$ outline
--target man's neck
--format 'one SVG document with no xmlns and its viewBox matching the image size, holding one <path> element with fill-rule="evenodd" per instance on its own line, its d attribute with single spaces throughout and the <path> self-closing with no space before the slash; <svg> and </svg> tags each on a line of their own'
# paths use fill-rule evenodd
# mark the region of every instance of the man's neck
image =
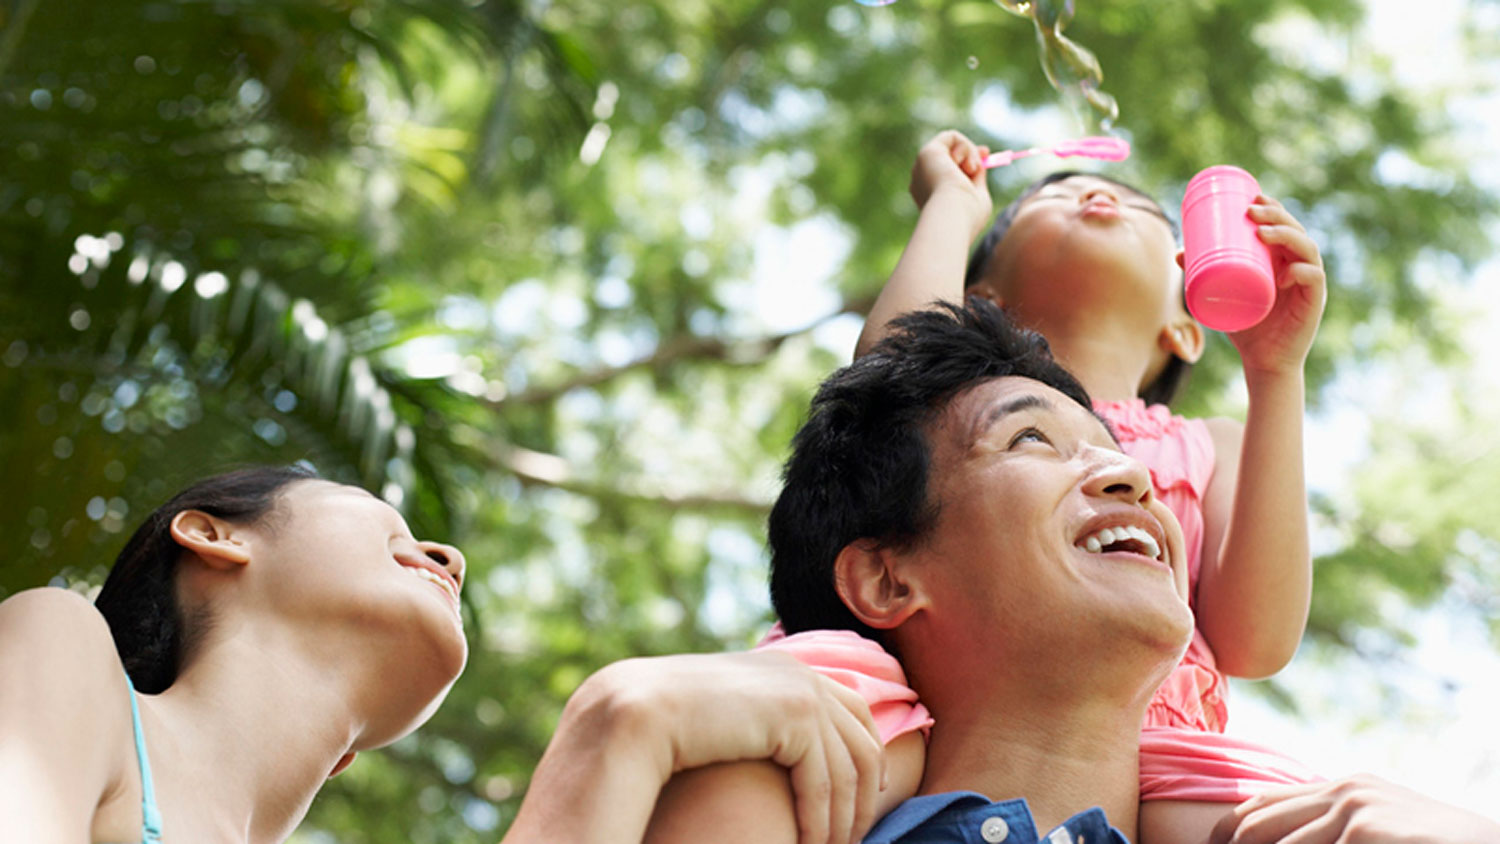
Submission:
<svg viewBox="0 0 1500 844">
<path fill-rule="evenodd" d="M 1059 707 L 1040 701 L 988 700 L 976 708 L 947 707 L 933 712 L 936 722 L 932 730 L 921 793 L 928 794 L 959 790 L 976 791 L 995 801 L 1024 797 L 1028 802 L 1039 832 L 1044 833 L 1079 812 L 1095 806 L 1102 808 L 1113 825 L 1134 839 L 1139 801 L 1138 746 L 1144 704 L 1126 707 L 1104 700 Z"/>
</svg>

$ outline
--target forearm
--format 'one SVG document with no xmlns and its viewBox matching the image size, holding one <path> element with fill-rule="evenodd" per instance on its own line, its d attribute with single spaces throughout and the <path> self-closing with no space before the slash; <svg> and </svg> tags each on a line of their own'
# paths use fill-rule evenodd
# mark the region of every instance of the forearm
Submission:
<svg viewBox="0 0 1500 844">
<path fill-rule="evenodd" d="M 1281 668 L 1293 655 L 1305 629 L 1311 590 L 1311 566 L 1303 448 L 1304 380 L 1300 369 L 1289 373 L 1246 373 L 1250 396 L 1229 520 L 1218 555 L 1205 557 L 1197 598 L 1199 623 L 1227 674 L 1249 677 L 1268 676 Z"/>
<path fill-rule="evenodd" d="M 972 200 L 955 191 L 939 190 L 930 197 L 922 210 L 912 236 L 895 268 L 872 308 L 856 346 L 855 358 L 865 355 L 887 334 L 889 321 L 904 313 L 929 307 L 935 300 L 962 304 L 964 278 L 969 248 L 977 225 L 982 225 L 983 219 L 975 219 L 971 211 Z"/>
<path fill-rule="evenodd" d="M 597 680 L 592 688 L 586 683 L 568 704 L 556 732 L 532 778 L 518 816 L 504 838 L 504 844 L 560 844 L 604 841 L 641 842 L 660 791 L 673 770 L 670 743 L 653 724 L 645 707 L 634 706 L 599 688 Z"/>
</svg>

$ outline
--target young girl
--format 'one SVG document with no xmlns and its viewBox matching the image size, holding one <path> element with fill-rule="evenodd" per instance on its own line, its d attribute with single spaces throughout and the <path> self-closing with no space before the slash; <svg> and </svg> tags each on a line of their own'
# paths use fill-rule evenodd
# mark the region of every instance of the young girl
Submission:
<svg viewBox="0 0 1500 844">
<path fill-rule="evenodd" d="M 323 481 L 296 467 L 260 467 L 210 478 L 189 487 L 148 517 L 123 549 L 94 607 L 68 590 L 48 588 L 25 591 L 0 603 L 0 816 L 5 840 L 53 844 L 87 842 L 263 842 L 284 840 L 298 824 L 323 781 L 347 767 L 358 751 L 387 744 L 416 728 L 434 711 L 465 664 L 459 600 L 466 561 L 453 546 L 415 539 L 396 510 L 360 488 Z M 676 771 L 719 761 L 766 758 L 799 772 L 798 809 L 809 817 L 829 817 L 829 794 L 858 807 L 858 821 L 869 825 L 881 751 L 860 697 L 780 654 L 726 654 L 623 661 L 598 672 L 572 698 L 507 840 L 518 843 L 641 839 L 661 785 Z M 830 763 L 840 753 L 848 770 Z"/>
<path fill-rule="evenodd" d="M 1325 278 L 1317 247 L 1299 223 L 1275 200 L 1259 196 L 1248 213 L 1275 257 L 1278 297 L 1272 312 L 1258 326 L 1228 335 L 1241 355 L 1249 398 L 1247 421 L 1184 419 L 1165 408 L 1186 370 L 1202 352 L 1205 335 L 1184 307 L 1176 227 L 1157 204 L 1139 191 L 1107 178 L 1081 173 L 1054 174 L 1032 185 L 1003 211 L 966 264 L 964 256 L 992 210 L 982 161 L 988 150 L 949 130 L 923 146 L 913 170 L 911 192 L 921 211 L 914 235 L 869 316 L 855 355 L 863 355 L 885 334 L 891 318 L 937 301 L 960 302 L 966 294 L 986 297 L 1047 338 L 1056 357 L 1083 385 L 1127 452 L 1149 466 L 1156 493 L 1177 515 L 1189 545 L 1190 590 L 1198 624 L 1192 645 L 1151 703 L 1141 738 L 1141 839 L 1148 843 L 1205 841 L 1214 823 L 1238 803 L 1273 786 L 1315 781 L 1315 774 L 1278 753 L 1226 736 L 1225 675 L 1256 678 L 1273 674 L 1291 658 L 1302 635 L 1308 611 L 1311 573 L 1302 449 L 1303 365 L 1325 305 Z M 852 648 L 824 665 L 890 674 L 880 655 Z M 808 648 L 793 635 L 779 647 Z M 891 701 L 869 696 L 873 706 L 888 709 Z M 924 714 L 907 704 L 919 725 Z"/>
</svg>

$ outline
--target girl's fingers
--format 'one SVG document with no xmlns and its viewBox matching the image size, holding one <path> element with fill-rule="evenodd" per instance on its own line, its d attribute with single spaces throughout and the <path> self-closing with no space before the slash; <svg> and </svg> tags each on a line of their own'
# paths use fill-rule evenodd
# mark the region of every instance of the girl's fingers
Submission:
<svg viewBox="0 0 1500 844">
<path fill-rule="evenodd" d="M 1305 231 L 1305 228 L 1301 222 L 1278 202 L 1267 197 L 1260 197 L 1249 209 L 1249 216 L 1257 222 L 1261 223 L 1292 226 L 1297 229 Z"/>
<path fill-rule="evenodd" d="M 1268 224 L 1257 227 L 1261 241 L 1269 246 L 1279 246 L 1287 250 L 1297 262 L 1310 264 L 1321 267 L 1322 263 L 1321 257 L 1315 242 L 1307 233 L 1299 228 L 1282 224 Z"/>
<path fill-rule="evenodd" d="M 1278 288 L 1283 289 L 1295 286 L 1305 287 L 1314 290 L 1320 289 L 1326 280 L 1323 270 L 1315 265 L 1303 262 L 1291 263 L 1277 281 Z"/>
</svg>

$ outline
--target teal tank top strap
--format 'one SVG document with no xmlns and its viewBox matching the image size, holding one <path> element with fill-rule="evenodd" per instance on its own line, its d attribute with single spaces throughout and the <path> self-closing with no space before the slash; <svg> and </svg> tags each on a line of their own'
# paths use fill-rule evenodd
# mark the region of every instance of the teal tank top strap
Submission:
<svg viewBox="0 0 1500 844">
<path fill-rule="evenodd" d="M 135 690 L 127 673 L 126 679 L 130 698 L 134 735 L 142 787 L 142 815 L 143 819 L 142 844 L 162 844 L 162 819 L 156 800 L 149 759 L 145 742 Z"/>
</svg>

